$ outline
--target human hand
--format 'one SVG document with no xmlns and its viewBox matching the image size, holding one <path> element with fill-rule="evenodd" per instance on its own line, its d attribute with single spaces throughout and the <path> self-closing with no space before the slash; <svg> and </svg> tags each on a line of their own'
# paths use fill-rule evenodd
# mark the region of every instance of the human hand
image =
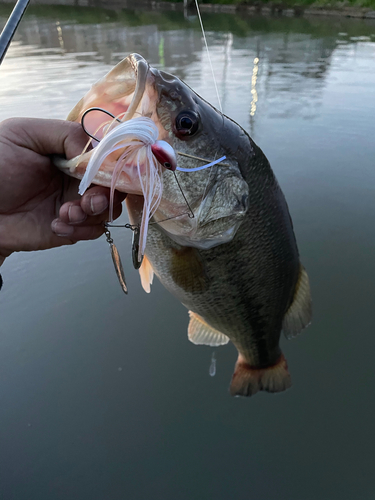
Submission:
<svg viewBox="0 0 375 500">
<path fill-rule="evenodd" d="M 64 121 L 27 118 L 13 118 L 0 123 L 0 265 L 13 251 L 33 251 L 73 244 L 80 240 L 88 240 L 98 238 L 104 231 L 103 221 L 108 220 L 109 189 L 97 186 L 91 187 L 81 198 L 78 194 L 79 181 L 68 176 L 58 170 L 53 164 L 49 155 L 63 155 L 70 159 L 80 154 L 88 139 L 80 124 Z M 121 203 L 126 196 L 116 191 L 114 209 L 114 219 L 121 214 Z"/>
</svg>

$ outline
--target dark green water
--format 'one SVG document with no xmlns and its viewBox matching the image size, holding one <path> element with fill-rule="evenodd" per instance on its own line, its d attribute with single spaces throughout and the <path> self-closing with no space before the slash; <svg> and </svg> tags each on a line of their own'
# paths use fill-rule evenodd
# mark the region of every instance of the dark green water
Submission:
<svg viewBox="0 0 375 500">
<path fill-rule="evenodd" d="M 130 259 L 130 234 L 121 229 L 113 234 L 122 254 L 130 291 L 126 298 L 117 284 L 105 239 L 46 252 L 12 255 L 1 269 L 5 283 L 0 299 L 0 498 L 6 500 L 232 500 L 371 500 L 375 498 L 374 454 L 375 384 L 374 354 L 375 350 L 375 201 L 375 23 L 347 20 L 260 18 L 225 15 L 203 16 L 224 112 L 247 129 L 268 156 L 288 200 L 303 263 L 310 274 L 314 305 L 314 324 L 296 340 L 281 342 L 294 381 L 291 391 L 276 395 L 261 393 L 250 399 L 232 399 L 227 392 L 237 353 L 231 345 L 216 349 L 217 376 L 209 377 L 212 348 L 193 346 L 187 339 L 188 312 L 156 282 L 150 295 L 144 293 Z M 92 83 L 130 52 L 139 52 L 153 64 L 178 75 L 215 106 L 218 102 L 196 18 L 180 14 L 39 7 L 29 11 L 0 70 L 0 117 L 25 116 L 64 118 Z M 254 58 L 259 58 L 256 82 L 254 67 Z"/>
</svg>

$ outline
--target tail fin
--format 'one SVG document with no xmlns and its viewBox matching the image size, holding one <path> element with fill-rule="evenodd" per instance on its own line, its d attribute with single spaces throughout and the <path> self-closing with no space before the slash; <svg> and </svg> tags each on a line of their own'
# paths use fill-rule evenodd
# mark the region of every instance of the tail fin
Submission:
<svg viewBox="0 0 375 500">
<path fill-rule="evenodd" d="M 239 354 L 232 379 L 230 389 L 231 396 L 251 396 L 261 390 L 271 392 L 280 392 L 288 389 L 291 385 L 291 378 L 288 370 L 287 361 L 282 353 L 276 364 L 265 368 L 256 368 L 252 367 L 248 364 L 243 356 Z"/>
</svg>

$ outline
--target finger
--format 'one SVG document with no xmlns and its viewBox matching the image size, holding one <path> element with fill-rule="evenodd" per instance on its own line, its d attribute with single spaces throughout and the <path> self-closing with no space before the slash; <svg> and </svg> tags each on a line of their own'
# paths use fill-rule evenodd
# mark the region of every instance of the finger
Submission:
<svg viewBox="0 0 375 500">
<path fill-rule="evenodd" d="M 109 210 L 105 210 L 105 211 L 98 215 L 88 216 L 82 209 L 80 205 L 80 200 L 65 203 L 60 209 L 59 214 L 59 220 L 66 224 L 79 225 L 83 226 L 90 225 L 102 224 L 104 222 L 109 220 Z M 116 219 L 121 215 L 122 211 L 122 207 L 121 203 L 114 207 L 113 214 L 114 219 Z"/>
<path fill-rule="evenodd" d="M 103 233 L 104 233 L 105 229 L 103 225 L 97 225 L 93 226 L 90 226 L 74 227 L 74 232 L 72 236 L 72 239 L 78 242 L 78 241 L 91 240 L 99 238 Z"/>
<path fill-rule="evenodd" d="M 1 123 L 0 130 L 3 135 L 10 138 L 13 143 L 31 150 L 42 155 L 62 154 L 69 159 L 79 155 L 89 139 L 83 130 L 81 124 L 62 120 L 29 118 L 11 118 Z"/>
<path fill-rule="evenodd" d="M 61 238 L 64 240 L 68 239 L 70 243 L 74 243 L 83 240 L 91 240 L 95 239 L 99 237 L 104 233 L 105 229 L 104 225 L 102 224 L 80 226 L 76 226 L 70 225 L 64 223 L 58 219 L 55 219 L 51 224 L 51 228 L 55 235 Z M 67 244 L 65 241 L 63 244 Z"/>
<path fill-rule="evenodd" d="M 79 224 L 84 223 L 87 219 L 87 215 L 82 209 L 80 205 L 80 200 L 68 202 L 61 206 L 59 213 L 59 219 L 63 222 L 67 224 Z"/>
<path fill-rule="evenodd" d="M 81 207 L 84 212 L 88 215 L 97 215 L 102 213 L 109 207 L 110 191 L 108 188 L 98 186 L 94 186 L 88 190 L 82 197 L 81 202 Z M 114 198 L 114 207 L 115 207 L 122 203 L 126 196 L 126 194 L 115 191 Z"/>
</svg>

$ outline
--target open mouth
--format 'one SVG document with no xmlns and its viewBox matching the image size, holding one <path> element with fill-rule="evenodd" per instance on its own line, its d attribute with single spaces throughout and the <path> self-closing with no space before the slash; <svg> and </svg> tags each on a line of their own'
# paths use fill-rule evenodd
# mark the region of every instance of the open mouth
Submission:
<svg viewBox="0 0 375 500">
<path fill-rule="evenodd" d="M 92 137 L 91 143 L 94 149 L 103 138 L 119 125 L 136 118 L 145 117 L 151 119 L 157 129 L 157 139 L 167 139 L 167 133 L 161 124 L 156 111 L 158 96 L 153 84 L 154 77 L 146 60 L 138 54 L 131 54 L 117 65 L 106 75 L 92 86 L 90 90 L 73 109 L 68 116 L 68 120 L 82 123 L 86 132 Z M 116 189 L 131 194 L 142 195 L 140 177 L 147 175 L 147 169 L 144 163 L 137 161 L 130 155 L 123 162 L 124 167 L 116 182 Z M 124 139 L 122 147 L 108 154 L 92 182 L 107 187 L 111 187 L 113 173 L 119 159 L 126 149 L 127 142 L 136 141 L 137 137 L 129 135 L 128 139 Z M 70 175 L 82 179 L 93 154 L 92 148 L 70 162 Z"/>
<path fill-rule="evenodd" d="M 137 112 L 138 116 L 144 115 L 145 110 L 141 109 L 141 103 L 144 93 L 149 69 L 149 65 L 142 57 L 137 54 L 132 54 L 118 64 L 106 75 L 92 86 L 91 90 L 82 98 L 69 114 L 67 119 L 71 121 L 81 121 L 83 114 L 90 108 L 102 108 L 123 121 L 130 120 Z M 108 123 L 108 116 L 98 111 L 92 111 L 88 120 L 85 123 L 87 130 L 94 134 L 100 139 L 103 134 L 103 129 Z"/>
</svg>

